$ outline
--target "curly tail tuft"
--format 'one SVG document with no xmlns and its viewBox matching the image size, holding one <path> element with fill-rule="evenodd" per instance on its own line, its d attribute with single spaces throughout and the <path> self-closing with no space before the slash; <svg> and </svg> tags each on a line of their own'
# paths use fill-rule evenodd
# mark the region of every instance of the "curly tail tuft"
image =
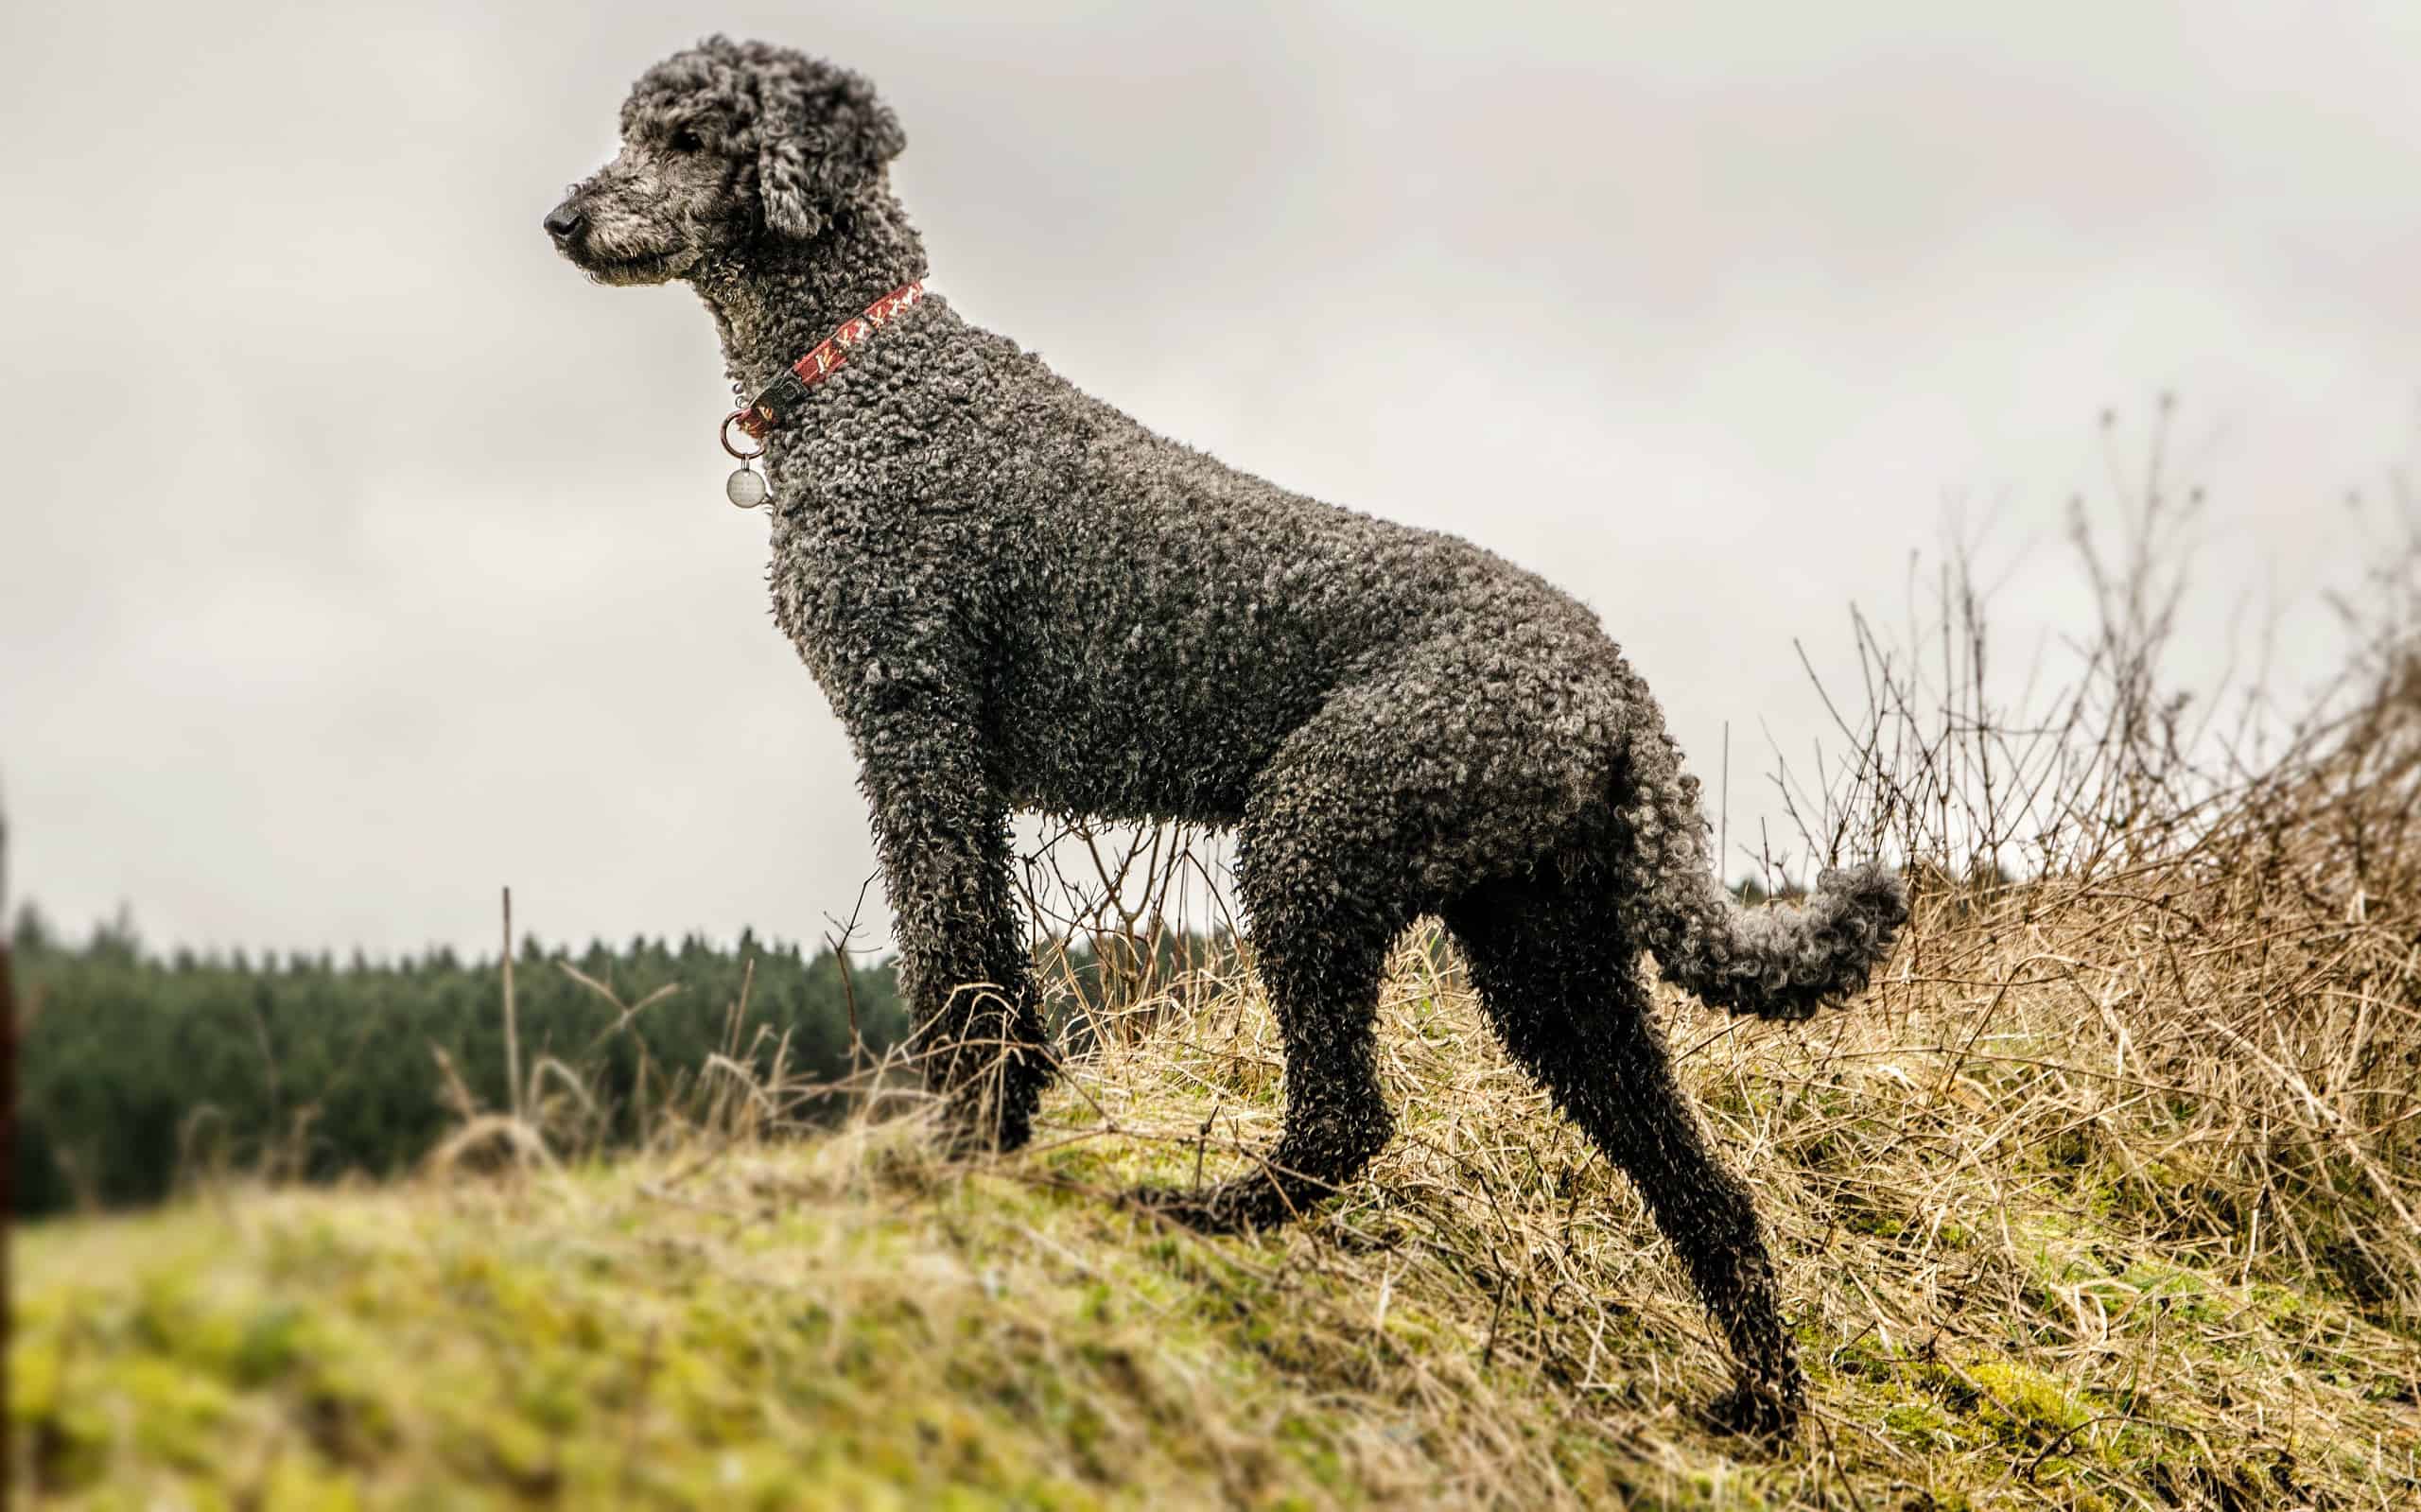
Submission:
<svg viewBox="0 0 2421 1512">
<path fill-rule="evenodd" d="M 1772 1019 L 1798 1020 L 1861 989 L 1889 950 L 1908 912 L 1900 878 L 1877 863 L 1820 873 L 1814 893 L 1792 905 L 1741 909 L 1707 878 L 1701 890 L 1672 912 L 1653 947 L 1664 975 L 1714 1006 Z"/>
</svg>

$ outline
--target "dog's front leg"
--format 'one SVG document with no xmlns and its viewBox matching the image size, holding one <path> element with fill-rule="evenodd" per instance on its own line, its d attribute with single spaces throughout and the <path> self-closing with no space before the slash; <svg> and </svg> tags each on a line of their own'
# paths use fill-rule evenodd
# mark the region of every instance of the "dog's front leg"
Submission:
<svg viewBox="0 0 2421 1512">
<path fill-rule="evenodd" d="M 943 1099 L 951 1143 L 965 1148 L 1015 1149 L 1029 1138 L 1031 1117 L 1053 1069 L 1030 961 L 1012 892 L 1007 805 L 984 772 L 973 721 L 930 706 L 893 709 L 883 718 L 863 721 L 857 732 L 877 847 L 895 916 L 901 988 L 914 1030 L 909 1050 L 929 1088 Z"/>
</svg>

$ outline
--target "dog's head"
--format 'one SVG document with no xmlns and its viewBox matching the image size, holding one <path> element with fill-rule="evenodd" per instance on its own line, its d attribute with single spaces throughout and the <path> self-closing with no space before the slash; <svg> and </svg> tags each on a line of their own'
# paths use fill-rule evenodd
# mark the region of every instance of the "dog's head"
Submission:
<svg viewBox="0 0 2421 1512">
<path fill-rule="evenodd" d="M 897 119 L 862 77 L 789 49 L 715 37 L 655 66 L 640 78 L 620 112 L 621 148 L 612 162 L 577 186 L 545 218 L 544 227 L 563 254 L 601 283 L 645 285 L 690 275 L 714 259 L 769 237 L 809 242 L 825 234 L 856 196 L 881 187 L 884 165 L 905 146 Z"/>
</svg>

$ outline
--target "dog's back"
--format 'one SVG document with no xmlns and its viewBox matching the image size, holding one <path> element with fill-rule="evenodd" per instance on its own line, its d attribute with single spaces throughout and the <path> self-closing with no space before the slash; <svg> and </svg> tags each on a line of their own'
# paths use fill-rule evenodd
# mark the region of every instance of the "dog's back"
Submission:
<svg viewBox="0 0 2421 1512">
<path fill-rule="evenodd" d="M 1036 807 L 1235 823 L 1251 779 L 1281 741 L 1339 689 L 1436 640 L 1488 644 L 1534 671 L 1559 659 L 1627 697 L 1628 672 L 1588 609 L 1536 576 L 1460 538 L 1391 522 L 1297 495 L 1157 433 L 1068 383 L 1013 342 L 972 326 L 930 296 L 854 365 L 814 390 L 795 443 L 777 458 L 774 583 L 784 624 L 839 700 L 861 669 L 828 654 L 869 593 L 896 593 L 912 579 L 938 614 L 983 634 L 983 675 L 1001 756 L 1021 800 Z"/>
</svg>

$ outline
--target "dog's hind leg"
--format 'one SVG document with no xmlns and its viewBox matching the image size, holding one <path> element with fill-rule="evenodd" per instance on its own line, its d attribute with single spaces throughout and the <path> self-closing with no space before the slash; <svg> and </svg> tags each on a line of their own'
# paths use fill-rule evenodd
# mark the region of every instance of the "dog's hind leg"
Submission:
<svg viewBox="0 0 2421 1512">
<path fill-rule="evenodd" d="M 1366 897 L 1343 900 L 1331 892 L 1327 857 L 1315 823 L 1298 830 L 1247 826 L 1240 853 L 1240 884 L 1261 976 L 1270 995 L 1283 1044 L 1285 1105 L 1281 1138 L 1257 1171 L 1202 1192 L 1150 1189 L 1135 1195 L 1141 1204 L 1197 1228 L 1212 1231 L 1280 1225 L 1300 1216 L 1359 1174 L 1392 1134 L 1392 1119 L 1377 1076 L 1373 1024 L 1386 950 L 1411 915 L 1408 907 Z"/>
<path fill-rule="evenodd" d="M 1606 788 L 1608 761 L 1596 749 L 1557 735 L 1602 719 L 1594 668 L 1510 654 L 1495 643 L 1451 640 L 1420 646 L 1333 695 L 1283 742 L 1252 782 L 1240 828 L 1239 885 L 1263 978 L 1271 994 L 1285 1050 L 1285 1121 L 1280 1142 L 1263 1170 L 1204 1195 L 1148 1193 L 1145 1200 L 1203 1227 L 1280 1224 L 1360 1173 L 1389 1138 L 1393 1124 L 1377 1079 L 1373 1024 L 1386 950 L 1414 917 L 1543 852 Z"/>
<path fill-rule="evenodd" d="M 1505 881 L 1479 888 L 1447 911 L 1447 921 L 1464 949 L 1488 1015 L 1507 1048 L 1641 1190 L 1661 1231 L 1673 1245 L 1740 1366 L 1739 1382 L 1714 1407 L 1717 1423 L 1735 1431 L 1772 1434 L 1788 1431 L 1804 1401 L 1804 1382 L 1781 1316 L 1776 1274 L 1749 1189 L 1716 1157 L 1673 1069 L 1638 969 L 1638 949 L 1614 922 L 1614 910 L 1570 884 Z"/>
</svg>

